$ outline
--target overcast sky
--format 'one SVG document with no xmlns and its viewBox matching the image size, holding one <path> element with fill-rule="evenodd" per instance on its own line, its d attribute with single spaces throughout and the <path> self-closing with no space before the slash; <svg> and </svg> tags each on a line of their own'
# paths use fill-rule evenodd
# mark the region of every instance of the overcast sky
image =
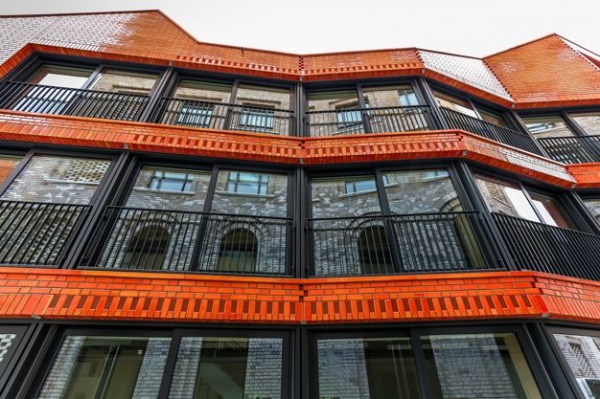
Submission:
<svg viewBox="0 0 600 399">
<path fill-rule="evenodd" d="M 306 54 L 310 53 L 391 48 L 416 47 L 482 57 L 552 33 L 557 33 L 590 50 L 600 54 L 600 0 L 510 0 L 496 1 L 474 0 L 430 0 L 426 1 L 384 0 L 178 0 L 0 0 L 0 14 L 27 14 L 146 9 L 161 9 L 200 41 L 205 42 Z"/>
</svg>

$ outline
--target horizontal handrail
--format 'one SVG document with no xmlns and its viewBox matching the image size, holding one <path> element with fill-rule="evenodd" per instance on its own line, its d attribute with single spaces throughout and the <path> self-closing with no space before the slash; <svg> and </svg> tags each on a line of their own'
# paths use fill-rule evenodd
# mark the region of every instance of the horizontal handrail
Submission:
<svg viewBox="0 0 600 399">
<path fill-rule="evenodd" d="M 308 221 L 309 238 L 312 242 L 309 246 L 313 275 L 358 275 L 437 272 L 491 269 L 495 267 L 489 256 L 491 252 L 483 228 L 483 220 L 478 212 L 450 212 L 406 215 L 376 215 L 342 218 L 315 218 Z"/>
<path fill-rule="evenodd" d="M 502 236 L 507 244 L 508 249 L 518 268 L 600 281 L 600 236 L 583 232 L 549 225 L 520 218 L 497 213 L 492 213 L 493 218 Z"/>
<path fill-rule="evenodd" d="M 155 120 L 159 123 L 172 125 L 225 130 L 237 130 L 282 135 L 290 135 L 293 131 L 295 120 L 294 111 L 254 105 L 241 105 L 216 102 L 163 97 L 159 103 L 158 114 Z"/>
<path fill-rule="evenodd" d="M 445 120 L 451 128 L 456 129 L 464 130 L 486 138 L 516 147 L 535 154 L 542 155 L 539 149 L 536 145 L 534 139 L 527 134 L 506 127 L 493 124 L 464 114 L 444 107 L 439 108 Z"/>
<path fill-rule="evenodd" d="M 149 101 L 149 96 L 133 94 L 70 88 L 9 81 L 4 84 L 0 90 L 0 108 L 29 112 L 89 117 L 130 121 L 138 121 Z"/>
<path fill-rule="evenodd" d="M 305 124 L 309 136 L 313 137 L 368 133 L 403 132 L 434 129 L 429 105 L 416 106 L 376 107 L 317 111 L 309 111 L 305 113 Z"/>
<path fill-rule="evenodd" d="M 593 135 L 591 136 L 552 137 L 546 138 L 538 138 L 537 140 L 550 156 L 555 160 L 560 162 L 572 164 L 579 163 L 587 163 L 600 162 L 600 135 Z"/>
<path fill-rule="evenodd" d="M 62 204 L 35 202 L 24 202 L 0 200 L 0 264 L 31 265 L 58 265 L 70 243 L 91 207 L 87 205 Z"/>
<path fill-rule="evenodd" d="M 292 222 L 291 218 L 215 213 L 192 212 L 177 210 L 164 210 L 121 207 L 108 207 L 103 218 L 110 230 L 104 241 L 98 243 L 102 248 L 96 262 L 96 267 L 147 270 L 196 271 L 230 274 L 256 274 L 279 275 L 288 273 L 288 238 L 291 234 Z"/>
</svg>

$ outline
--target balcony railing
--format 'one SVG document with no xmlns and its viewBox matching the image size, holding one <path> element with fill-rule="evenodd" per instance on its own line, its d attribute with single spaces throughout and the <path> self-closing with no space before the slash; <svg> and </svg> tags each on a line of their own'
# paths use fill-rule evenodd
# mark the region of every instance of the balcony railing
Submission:
<svg viewBox="0 0 600 399">
<path fill-rule="evenodd" d="M 165 124 L 183 126 L 224 130 L 234 130 L 283 135 L 291 135 L 294 131 L 295 119 L 293 111 L 252 105 L 235 105 L 215 102 L 168 98 L 162 98 L 159 105 L 158 114 L 155 120 L 160 123 Z"/>
<path fill-rule="evenodd" d="M 539 138 L 538 141 L 541 145 L 548 153 L 552 158 L 560 162 L 572 164 L 579 163 L 587 163 L 600 162 L 600 136 L 596 135 L 595 136 L 567 137 Z"/>
<path fill-rule="evenodd" d="M 39 85 L 20 82 L 6 82 L 0 90 L 0 108 L 28 112 L 77 116 L 130 121 L 138 121 L 149 101 L 149 96 L 128 94 Z"/>
<path fill-rule="evenodd" d="M 106 226 L 112 226 L 106 237 L 97 243 L 95 266 L 105 268 L 175 271 L 194 271 L 233 274 L 253 274 L 282 275 L 290 272 L 286 265 L 290 264 L 288 246 L 292 232 L 292 219 L 259 216 L 210 213 L 113 207 L 109 207 L 104 216 Z"/>
<path fill-rule="evenodd" d="M 566 229 L 535 222 L 520 218 L 494 213 L 493 217 L 502 235 L 508 246 L 509 251 L 516 263 L 518 268 L 600 281 L 600 236 L 578 231 Z"/>
<path fill-rule="evenodd" d="M 77 232 L 90 207 L 86 205 L 54 204 L 50 203 L 6 201 L 2 200 L 0 204 L 0 264 L 11 265 L 58 265 L 62 258 L 72 239 Z"/>
<path fill-rule="evenodd" d="M 409 106 L 407 107 L 385 107 L 354 109 L 345 109 L 325 111 L 310 111 L 305 113 L 305 122 L 308 135 L 312 137 L 370 133 L 399 132 L 417 131 L 434 129 L 429 106 Z"/>
<path fill-rule="evenodd" d="M 529 152 L 541 155 L 540 151 L 536 145 L 534 139 L 527 134 L 520 132 L 501 126 L 490 123 L 484 121 L 447 108 L 441 107 L 440 109 L 444 118 L 451 128 L 467 131 L 486 138 L 519 148 Z"/>
<path fill-rule="evenodd" d="M 308 225 L 310 242 L 308 251 L 312 266 L 312 274 L 320 276 L 343 275 L 362 275 L 408 273 L 422 273 L 492 269 L 496 267 L 488 257 L 491 252 L 483 228 L 483 222 L 478 212 L 454 212 L 450 213 L 440 213 L 384 216 L 378 215 L 347 218 L 330 218 L 310 219 Z"/>
</svg>

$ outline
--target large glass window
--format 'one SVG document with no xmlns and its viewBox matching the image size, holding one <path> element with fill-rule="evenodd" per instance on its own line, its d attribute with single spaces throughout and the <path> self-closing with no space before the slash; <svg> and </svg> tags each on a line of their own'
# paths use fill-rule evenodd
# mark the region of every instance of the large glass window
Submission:
<svg viewBox="0 0 600 399">
<path fill-rule="evenodd" d="M 180 344 L 174 373 L 168 398 L 179 399 L 235 399 L 282 398 L 282 381 L 283 343 L 282 339 L 272 338 L 239 338 L 217 337 L 183 337 Z"/>
<path fill-rule="evenodd" d="M 434 398 L 447 399 L 477 398 L 530 399 L 542 399 L 529 367 L 515 335 L 511 333 L 492 333 L 488 334 L 434 335 L 420 337 L 426 361 L 425 370 Z"/>
<path fill-rule="evenodd" d="M 170 338 L 119 337 L 89 336 L 66 336 L 38 397 L 48 399 L 95 399 L 99 398 L 122 399 L 149 399 L 157 397 L 170 345 Z"/>
<path fill-rule="evenodd" d="M 584 113 L 574 113 L 570 115 L 581 128 L 589 135 L 600 135 L 600 112 L 586 112 Z"/>
<path fill-rule="evenodd" d="M 479 118 L 478 114 L 473 108 L 470 102 L 466 100 L 460 99 L 450 95 L 438 91 L 434 91 L 434 95 L 438 102 L 440 106 L 463 114 L 475 118 Z"/>
<path fill-rule="evenodd" d="M 400 399 L 414 399 L 422 397 L 419 391 L 417 373 L 414 362 L 413 351 L 408 338 L 367 338 L 363 339 L 322 339 L 317 341 L 318 377 L 318 398 Z"/>
<path fill-rule="evenodd" d="M 573 132 L 569 128 L 564 120 L 559 116 L 530 116 L 532 117 L 522 116 L 521 118 L 525 124 L 530 133 L 536 138 L 570 137 L 574 136 Z"/>
<path fill-rule="evenodd" d="M 556 198 L 550 196 L 527 190 L 519 184 L 503 180 L 480 174 L 476 174 L 476 180 L 478 185 L 490 210 L 497 213 L 521 218 L 554 226 L 566 228 L 572 227 L 572 224 L 559 203 Z"/>
<path fill-rule="evenodd" d="M 19 163 L 23 157 L 18 156 L 0 155 L 0 184 L 4 182 L 14 169 Z"/>
<path fill-rule="evenodd" d="M 578 387 L 585 398 L 591 399 L 600 397 L 600 338 L 596 336 L 591 336 L 579 334 L 567 334 L 555 333 L 554 336 L 559 349 L 570 371 L 577 381 Z"/>
</svg>

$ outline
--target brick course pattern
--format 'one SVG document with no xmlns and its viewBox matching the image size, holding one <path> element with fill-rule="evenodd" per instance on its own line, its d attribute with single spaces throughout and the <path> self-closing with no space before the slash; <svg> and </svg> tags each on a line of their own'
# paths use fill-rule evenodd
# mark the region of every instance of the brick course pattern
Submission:
<svg viewBox="0 0 600 399">
<path fill-rule="evenodd" d="M 425 159 L 442 159 L 461 158 L 468 159 L 513 172 L 565 188 L 572 188 L 575 182 L 563 164 L 459 130 L 400 133 L 385 133 L 365 135 L 309 138 L 286 137 L 255 133 L 229 132 L 207 129 L 174 127 L 143 123 L 135 123 L 49 115 L 34 115 L 12 111 L 1 111 L 0 116 L 0 140 L 114 149 L 121 149 L 200 156 L 204 157 L 272 162 L 291 165 L 313 165 Z"/>
<path fill-rule="evenodd" d="M 370 277 L 305 279 L 225 276 L 80 270 L 52 270 L 2 267 L 0 271 L 0 318 L 80 319 L 157 321 L 283 323 L 385 322 L 419 320 L 454 320 L 527 317 L 599 322 L 600 283 L 533 272 L 492 272 Z"/>
<path fill-rule="evenodd" d="M 422 75 L 495 102 L 500 105 L 521 108 L 552 106 L 596 105 L 600 99 L 600 69 L 580 50 L 558 35 L 551 35 L 521 46 L 481 59 L 421 50 L 415 48 L 306 55 L 292 54 L 199 42 L 159 11 L 132 12 L 18 17 L 3 17 L 0 32 L 0 77 L 7 73 L 26 57 L 37 52 L 158 65 L 294 81 L 313 81 L 372 78 L 393 76 Z M 551 62 L 555 58 L 561 62 Z"/>
</svg>

